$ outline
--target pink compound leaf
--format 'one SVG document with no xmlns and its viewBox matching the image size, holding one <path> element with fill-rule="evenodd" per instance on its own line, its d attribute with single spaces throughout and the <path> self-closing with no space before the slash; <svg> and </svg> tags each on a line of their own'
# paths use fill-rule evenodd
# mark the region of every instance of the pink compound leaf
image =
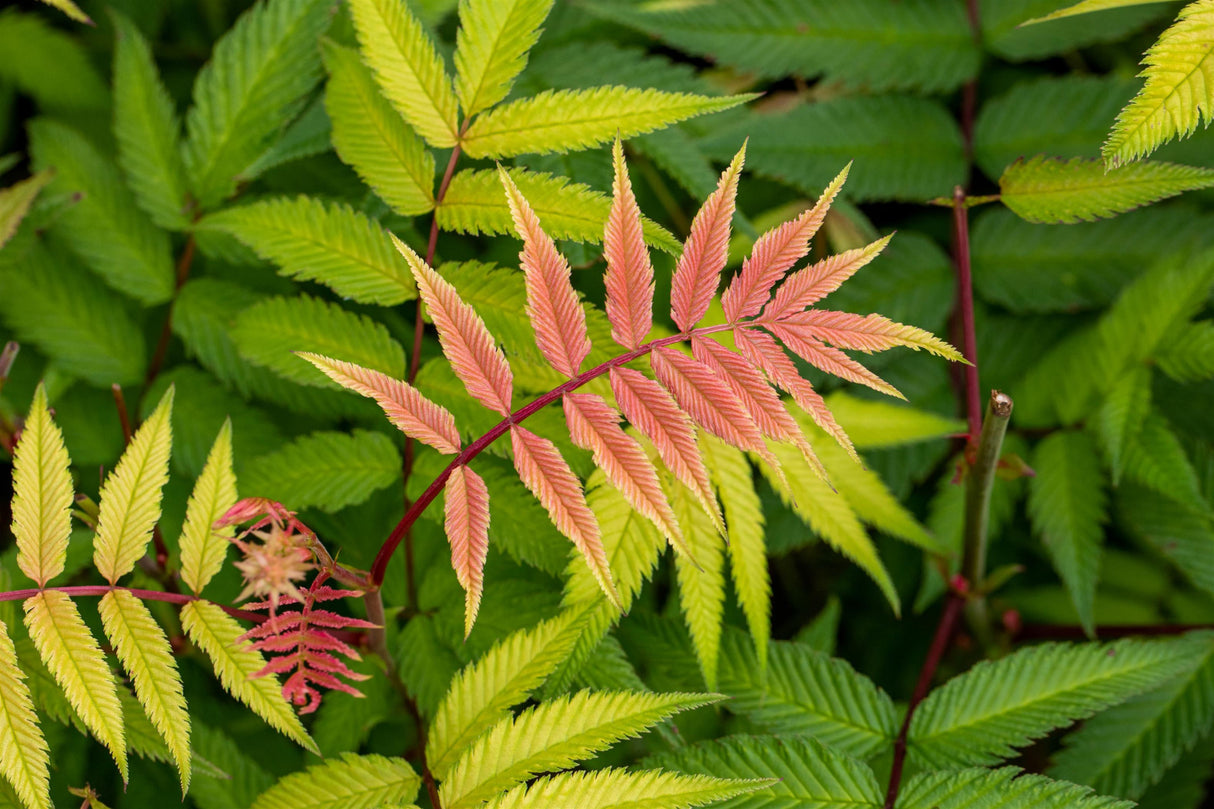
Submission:
<svg viewBox="0 0 1214 809">
<path fill-rule="evenodd" d="M 612 327 L 612 338 L 627 349 L 635 349 L 644 341 L 651 328 L 654 291 L 654 272 L 643 236 L 641 213 L 634 196 L 624 160 L 622 144 L 617 137 L 613 150 L 614 177 L 613 186 L 613 200 L 604 233 L 604 255 L 607 266 L 605 277 L 607 315 Z"/>
<path fill-rule="evenodd" d="M 720 178 L 717 188 L 696 214 L 673 276 L 671 295 L 673 320 L 681 331 L 686 332 L 698 323 L 707 311 L 716 293 L 727 258 L 731 222 L 735 208 L 735 198 L 746 149 L 745 143 Z"/>
<path fill-rule="evenodd" d="M 826 258 L 789 276 L 777 290 L 774 296 L 764 309 L 760 319 L 765 322 L 781 320 L 812 305 L 826 296 L 880 254 L 894 234 L 890 234 L 864 247 L 850 250 Z"/>
<path fill-rule="evenodd" d="M 827 187 L 815 205 L 805 211 L 796 219 L 771 229 L 757 239 L 751 253 L 743 262 L 742 269 L 722 295 L 722 305 L 728 322 L 737 323 L 740 319 L 757 315 L 770 296 L 772 288 L 809 250 L 810 242 L 823 223 L 834 200 L 846 179 L 850 169 L 849 163 Z"/>
<path fill-rule="evenodd" d="M 569 263 L 557 250 L 553 240 L 542 230 L 539 219 L 506 171 L 499 166 L 499 177 L 504 187 L 516 230 L 525 244 L 520 256 L 520 265 L 524 272 L 527 295 L 526 311 L 534 331 L 537 345 L 548 362 L 559 372 L 568 377 L 577 376 L 582 363 L 591 350 L 584 312 L 571 283 Z"/>
<path fill-rule="evenodd" d="M 603 469 L 608 479 L 628 500 L 641 513 L 653 522 L 679 551 L 689 554 L 675 515 L 664 493 L 656 470 L 637 440 L 625 432 L 619 425 L 620 415 L 602 397 L 592 394 L 568 393 L 563 396 L 563 406 L 571 437 L 576 445 L 592 451 L 596 466 Z"/>
<path fill-rule="evenodd" d="M 463 465 L 454 467 L 445 489 L 445 528 L 452 553 L 452 564 L 460 584 L 465 591 L 465 638 L 470 633 L 480 606 L 483 589 L 483 571 L 488 549 L 489 509 L 489 493 L 483 479 L 469 468 Z"/>
<path fill-rule="evenodd" d="M 718 531 L 725 536 L 725 524 L 720 508 L 712 489 L 702 455 L 698 446 L 692 421 L 662 386 L 635 370 L 620 367 L 611 369 L 610 380 L 615 398 L 628 421 L 653 443 L 659 455 L 673 475 L 693 492 L 711 518 Z"/>
<path fill-rule="evenodd" d="M 445 454 L 458 453 L 460 446 L 460 439 L 453 415 L 441 406 L 429 400 L 414 387 L 403 381 L 394 379 L 386 374 L 351 363 L 308 352 L 296 352 L 297 356 L 308 361 L 345 388 L 375 400 L 384 411 L 390 422 L 405 434 Z"/>
<path fill-rule="evenodd" d="M 483 405 L 504 415 L 509 415 L 511 408 L 513 377 L 504 355 L 480 317 L 473 308 L 461 299 L 454 287 L 431 268 L 404 243 L 392 236 L 395 245 L 410 265 L 421 296 L 439 333 L 440 341 L 454 371 L 471 395 Z"/>
<path fill-rule="evenodd" d="M 570 539 L 582 554 L 606 596 L 620 611 L 624 610 L 622 599 L 614 583 L 603 546 L 597 520 L 587 504 L 581 484 L 552 442 L 516 425 L 510 428 L 515 467 L 524 483 L 546 509 L 557 528 Z"/>
</svg>

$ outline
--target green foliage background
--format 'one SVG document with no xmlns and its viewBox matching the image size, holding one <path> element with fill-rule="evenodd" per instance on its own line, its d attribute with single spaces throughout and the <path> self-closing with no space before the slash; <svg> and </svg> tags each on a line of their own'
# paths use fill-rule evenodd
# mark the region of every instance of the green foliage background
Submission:
<svg viewBox="0 0 1214 809">
<path fill-rule="evenodd" d="M 528 115 L 564 113 L 545 93 L 619 84 L 617 119 L 644 108 L 643 88 L 709 97 L 687 121 L 654 120 L 625 142 L 663 297 L 688 221 L 742 141 L 750 139 L 731 254 L 736 269 L 756 234 L 804 209 L 848 161 L 854 165 L 814 255 L 841 252 L 897 230 L 888 251 L 830 299 L 830 308 L 889 316 L 959 343 L 950 212 L 931 200 L 1004 192 L 1003 200 L 970 210 L 980 385 L 1009 392 L 1016 404 L 1006 449 L 1036 473 L 995 482 L 989 569 L 1015 573 L 989 600 L 1009 626 L 948 656 L 940 680 L 994 657 L 927 700 L 911 729 L 913 781 L 899 807 L 1116 806 L 1069 786 L 972 768 L 1008 762 L 1148 807 L 1199 807 L 1214 761 L 1214 659 L 1208 634 L 1161 642 L 1129 641 L 1114 651 L 1089 645 L 1010 653 L 1035 636 L 1109 636 L 1100 627 L 1214 624 L 1214 334 L 1209 318 L 1214 261 L 1214 136 L 1203 130 L 1121 170 L 1126 188 L 1062 199 L 1049 183 L 1106 182 L 1097 157 L 1119 111 L 1137 91 L 1140 57 L 1175 17 L 1177 4 L 1152 4 L 1017 28 L 1065 4 L 1052 0 L 980 1 L 978 36 L 955 0 L 762 0 L 712 3 L 556 2 L 507 101 L 540 96 Z M 347 566 L 365 569 L 401 514 L 401 438 L 370 403 L 342 392 L 289 352 L 313 350 L 403 377 L 413 346 L 413 284 L 385 229 L 424 254 L 433 210 L 443 271 L 507 349 L 521 393 L 537 395 L 562 381 L 539 356 L 524 314 L 517 250 L 493 163 L 508 165 L 573 265 L 576 288 L 600 308 L 604 294 L 598 248 L 612 177 L 604 133 L 554 146 L 505 140 L 467 149 L 443 205 L 433 195 L 450 151 L 377 92 L 344 2 L 275 0 L 224 36 L 251 4 L 234 0 L 115 0 L 80 4 L 98 24 L 85 28 L 32 1 L 0 11 L 0 187 L 53 165 L 55 174 L 0 257 L 0 338 L 23 345 L 0 402 L 6 423 L 16 423 L 43 378 L 74 464 L 77 489 L 93 496 L 124 447 L 111 384 L 141 417 L 174 385 L 174 447 L 162 527 L 172 550 L 190 491 L 222 422 L 231 418 L 241 494 L 270 496 L 295 509 Z M 416 752 L 456 672 L 508 635 L 578 607 L 587 623 L 536 697 L 548 701 L 575 689 L 726 694 L 732 701 L 689 708 L 648 735 L 599 754 L 592 767 L 646 762 L 688 774 L 785 779 L 729 805 L 880 805 L 903 701 L 911 694 L 961 542 L 962 488 L 957 483 L 960 370 L 916 351 L 860 359 L 907 395 L 907 407 L 810 372 L 863 454 L 863 471 L 814 438 L 835 478 L 833 492 L 790 458 L 788 488 L 721 448 L 711 468 L 730 522 L 752 527 L 740 546 L 706 551 L 707 585 L 636 526 L 553 413 L 539 413 L 528 427 L 556 441 L 587 486 L 632 609 L 615 627 L 541 507 L 525 494 L 500 446 L 476 463 L 494 498 L 485 598 L 475 630 L 463 640 L 463 604 L 436 509 L 414 529 L 413 587 L 398 553 L 385 581 L 390 646 L 416 717 L 370 660 L 364 700 L 332 693 L 308 728 L 325 755 Z M 194 780 L 187 806 L 249 807 L 279 777 L 317 762 L 224 696 L 194 651 L 180 663 L 194 719 Z M 158 806 L 178 783 L 153 744 L 137 747 L 125 793 L 103 748 L 71 728 L 75 717 L 45 676 L 35 695 L 52 752 L 54 796 L 88 781 L 111 806 Z M 453 412 L 467 440 L 495 423 L 461 388 L 428 334 L 417 386 Z M 450 73 L 458 23 L 453 0 L 410 2 Z M 422 451 L 407 489 L 415 497 L 445 462 Z M 21 586 L 10 540 L 0 535 L 0 582 Z M 87 538 L 69 546 L 69 573 L 89 580 Z M 242 587 L 229 565 L 207 595 L 225 603 Z M 976 703 L 1035 721 L 966 718 Z M 602 315 L 588 324 L 597 355 L 610 345 Z M 17 639 L 23 669 L 41 666 L 27 640 Z M 0 618 L 20 628 L 13 605 L 1 603 Z M 881 561 L 854 565 L 871 542 Z M 171 306 L 171 339 L 156 351 Z"/>
</svg>

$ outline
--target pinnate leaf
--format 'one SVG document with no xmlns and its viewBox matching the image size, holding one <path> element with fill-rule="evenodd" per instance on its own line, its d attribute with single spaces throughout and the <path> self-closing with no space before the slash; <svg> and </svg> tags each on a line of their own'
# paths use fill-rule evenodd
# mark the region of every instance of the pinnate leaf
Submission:
<svg viewBox="0 0 1214 809">
<path fill-rule="evenodd" d="M 705 683 L 710 690 L 717 689 L 717 683 L 726 585 L 722 539 L 716 532 L 710 518 L 698 507 L 692 494 L 686 487 L 675 484 L 671 497 L 672 506 L 684 532 L 686 551 L 675 556 L 675 569 L 679 592 L 679 601 L 699 669 Z"/>
<path fill-rule="evenodd" d="M 37 388 L 13 458 L 12 532 L 17 546 L 17 563 L 21 570 L 41 587 L 63 571 L 71 528 L 70 510 L 73 504 L 73 483 L 69 470 L 70 462 L 61 431 L 50 414 L 45 387 L 41 383 Z"/>
<path fill-rule="evenodd" d="M 745 158 L 745 146 L 738 152 L 720 178 L 717 188 L 696 214 L 673 277 L 671 295 L 671 315 L 676 325 L 683 331 L 688 331 L 704 316 L 716 293 L 727 258 L 731 223 L 735 208 L 737 185 Z"/>
<path fill-rule="evenodd" d="M 282 778 L 253 802 L 251 809 L 375 809 L 382 806 L 404 806 L 416 796 L 422 781 L 405 759 L 371 755 L 344 754 L 309 767 L 306 771 L 293 773 Z"/>
<path fill-rule="evenodd" d="M 550 90 L 502 105 L 478 117 L 460 140 L 469 156 L 497 158 L 525 154 L 574 151 L 599 145 L 618 135 L 624 138 L 661 128 L 694 116 L 728 109 L 750 100 L 753 96 L 714 97 L 617 86 L 606 86 L 580 90 Z"/>
<path fill-rule="evenodd" d="M 1214 186 L 1214 170 L 1160 162 L 1142 162 L 1110 169 L 1100 160 L 1079 158 L 1068 160 L 1038 156 L 1027 160 L 1021 159 L 1007 167 L 999 180 L 1002 202 L 1026 221 L 1046 224 L 1063 223 L 1068 224 L 1110 217 L 1191 190 Z"/>
<path fill-rule="evenodd" d="M 748 792 L 764 785 L 765 781 L 730 780 L 703 776 L 689 776 L 655 770 L 636 772 L 608 768 L 590 772 L 576 772 L 539 779 L 526 786 L 517 787 L 484 805 L 486 809 L 521 809 L 534 806 L 576 806 L 580 809 L 623 809 L 641 804 L 659 805 L 666 809 L 686 809 L 716 802 Z"/>
<path fill-rule="evenodd" d="M 242 486 L 247 490 L 283 503 L 294 510 L 315 506 L 330 513 L 364 502 L 375 492 L 397 482 L 401 473 L 399 451 L 390 438 L 381 433 L 363 430 L 353 432 L 321 431 L 302 436 L 274 452 L 260 457 L 249 463 L 242 472 Z"/>
<path fill-rule="evenodd" d="M 256 677 L 251 676 L 264 669 L 266 662 L 260 653 L 237 641 L 244 632 L 243 627 L 216 605 L 206 601 L 193 601 L 184 605 L 181 613 L 182 625 L 190 639 L 211 659 L 220 682 L 226 690 L 250 708 L 274 728 L 306 749 L 319 755 L 319 751 L 291 707 L 282 695 L 277 679 L 272 676 Z"/>
<path fill-rule="evenodd" d="M 396 0 L 352 0 L 350 7 L 364 61 L 374 71 L 385 96 L 410 125 L 432 146 L 442 148 L 454 146 L 458 138 L 458 106 L 450 78 L 446 74 L 442 59 L 420 22 L 407 5 Z"/>
<path fill-rule="evenodd" d="M 215 524 L 237 501 L 236 478 L 233 469 L 231 421 L 226 419 L 214 442 L 187 505 L 186 516 L 179 540 L 181 560 L 181 578 L 196 594 L 221 570 L 235 528 L 229 525 L 215 530 Z"/>
<path fill-rule="evenodd" d="M 995 770 L 973 769 L 920 773 L 908 781 L 898 798 L 897 809 L 1131 809 L 1133 803 L 1095 794 L 1090 789 L 1036 775 L 1020 775 L 1020 770 L 1012 766 Z"/>
<path fill-rule="evenodd" d="M 381 94 L 369 69 L 362 64 L 357 51 L 325 41 L 323 45 L 324 58 L 329 74 L 325 98 L 326 110 L 332 123 L 332 143 L 340 158 L 352 167 L 380 198 L 400 214 L 408 216 L 425 213 L 433 209 L 434 158 L 421 140 Z"/>
<path fill-rule="evenodd" d="M 48 747 L 39 725 L 25 673 L 19 664 L 16 650 L 4 623 L 0 620 L 0 773 L 11 784 L 24 805 L 33 809 L 50 809 Z"/>
<path fill-rule="evenodd" d="M 604 233 L 603 252 L 607 267 L 605 273 L 606 311 L 612 326 L 612 335 L 616 342 L 628 349 L 635 349 L 644 341 L 652 326 L 654 283 L 653 269 L 643 236 L 643 224 L 624 160 L 622 142 L 617 138 L 613 146 L 613 200 Z"/>
<path fill-rule="evenodd" d="M 445 505 L 445 529 L 452 552 L 452 564 L 460 584 L 465 589 L 465 637 L 470 633 L 479 608 L 483 589 L 483 571 L 489 543 L 489 493 L 482 478 L 466 466 L 460 465 L 453 469 L 444 489 Z"/>
<path fill-rule="evenodd" d="M 576 377 L 592 346 L 586 328 L 586 318 L 570 280 L 570 268 L 567 261 L 557 250 L 553 241 L 542 229 L 538 217 L 504 169 L 499 168 L 499 176 L 505 189 L 516 231 L 523 240 L 525 249 L 520 254 L 520 265 L 524 273 L 527 292 L 527 314 L 534 328 L 536 342 L 544 356 L 557 371 L 568 377 Z"/>
<path fill-rule="evenodd" d="M 124 668 L 130 676 L 138 699 L 146 714 L 166 743 L 179 773 L 183 794 L 188 791 L 191 775 L 190 724 L 180 677 L 168 639 L 144 603 L 126 590 L 114 590 L 105 594 L 98 606 L 105 632 Z"/>
<path fill-rule="evenodd" d="M 540 36 L 541 26 L 553 4 L 552 0 L 465 0 L 460 6 L 455 55 L 455 90 L 466 116 L 470 117 L 496 104 L 505 98 L 518 75 L 526 65 L 529 52 Z"/>
<path fill-rule="evenodd" d="M 346 388 L 376 401 L 394 425 L 405 434 L 430 446 L 444 454 L 453 454 L 459 451 L 460 439 L 453 416 L 445 409 L 429 400 L 413 386 L 377 371 L 346 362 L 306 352 L 298 352 L 300 357 L 310 362 L 336 382 Z"/>
<path fill-rule="evenodd" d="M 135 433 L 122 457 L 101 487 L 94 560 L 97 569 L 112 584 L 133 569 L 136 563 L 144 554 L 153 530 L 160 517 L 160 504 L 163 487 L 168 480 L 172 436 L 171 419 L 173 391 L 170 387 L 153 413 Z"/>
<path fill-rule="evenodd" d="M 127 754 L 121 708 L 113 675 L 97 642 L 85 624 L 74 603 L 64 593 L 54 590 L 46 590 L 27 599 L 24 604 L 26 626 L 42 660 L 64 692 L 76 714 L 96 737 L 110 750 L 125 783 L 128 777 Z"/>
<path fill-rule="evenodd" d="M 393 237 L 397 248 L 409 262 L 428 313 L 438 330 L 443 349 L 455 372 L 472 396 L 485 406 L 506 416 L 511 412 L 513 377 L 504 355 L 477 312 L 461 299 L 453 286 L 440 276 L 407 246 Z"/>
</svg>

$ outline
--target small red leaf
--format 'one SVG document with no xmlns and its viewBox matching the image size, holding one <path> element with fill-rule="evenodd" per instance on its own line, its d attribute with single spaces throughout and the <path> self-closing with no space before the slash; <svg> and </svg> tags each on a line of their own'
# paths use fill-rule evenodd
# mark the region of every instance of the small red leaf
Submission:
<svg viewBox="0 0 1214 809">
<path fill-rule="evenodd" d="M 838 349 L 826 345 L 803 334 L 800 330 L 777 323 L 763 324 L 790 349 L 804 360 L 820 370 L 847 380 L 870 387 L 876 390 L 898 398 L 905 398 L 898 390 L 856 361 Z"/>
<path fill-rule="evenodd" d="M 654 272 L 643 236 L 641 214 L 633 193 L 623 156 L 622 145 L 617 137 L 613 150 L 614 173 L 613 201 L 605 228 L 604 255 L 607 265 L 605 276 L 607 314 L 612 326 L 612 335 L 616 342 L 628 349 L 635 349 L 644 341 L 652 325 L 652 312 L 654 289 Z"/>
<path fill-rule="evenodd" d="M 623 611 L 623 603 L 614 583 L 603 546 L 597 520 L 587 504 L 581 484 L 557 449 L 550 441 L 516 425 L 510 428 L 515 467 L 523 482 L 547 510 L 553 522 L 560 531 L 572 540 L 585 559 L 607 597 L 617 608 Z"/>
<path fill-rule="evenodd" d="M 727 257 L 731 222 L 734 212 L 737 186 L 745 155 L 745 144 L 721 176 L 717 188 L 696 214 L 672 280 L 672 318 L 681 331 L 689 331 L 706 313 L 716 292 Z"/>
<path fill-rule="evenodd" d="M 698 447 L 692 422 L 662 386 L 633 369 L 618 367 L 611 370 L 610 381 L 616 400 L 628 421 L 652 442 L 669 470 L 695 494 L 721 533 L 725 533 L 724 521 L 712 490 L 702 456 Z"/>
<path fill-rule="evenodd" d="M 521 267 L 524 271 L 527 293 L 527 314 L 533 326 L 537 344 L 546 359 L 559 372 L 568 377 L 576 377 L 583 361 L 591 349 L 584 312 L 570 281 L 570 268 L 565 258 L 558 252 L 552 239 L 542 230 L 539 219 L 505 170 L 499 167 L 499 177 L 504 187 L 516 230 L 524 242 L 524 248 L 520 255 Z"/>
<path fill-rule="evenodd" d="M 866 246 L 830 256 L 789 276 L 777 291 L 762 313 L 761 320 L 766 322 L 780 320 L 805 309 L 835 290 L 856 272 L 874 259 L 884 248 L 892 237 L 891 234 Z"/>
<path fill-rule="evenodd" d="M 680 551 L 687 552 L 676 518 L 664 493 L 655 468 L 638 442 L 619 426 L 620 415 L 602 397 L 592 394 L 567 393 L 563 398 L 563 405 L 571 437 L 575 444 L 593 452 L 595 464 L 602 468 L 613 485 L 620 490 L 635 508 L 654 523 Z"/>
<path fill-rule="evenodd" d="M 485 406 L 507 416 L 511 412 L 512 374 L 504 355 L 480 317 L 473 308 L 461 299 L 454 287 L 431 268 L 404 243 L 392 236 L 395 245 L 409 263 L 421 296 L 438 331 L 445 355 L 470 394 Z"/>
<path fill-rule="evenodd" d="M 458 579 L 466 594 L 465 637 L 470 633 L 479 608 L 483 587 L 483 570 L 488 549 L 489 507 L 489 494 L 483 479 L 469 468 L 461 465 L 454 468 L 445 487 L 445 528 L 452 551 L 452 564 Z"/>
<path fill-rule="evenodd" d="M 821 396 L 808 381 L 800 376 L 795 365 L 771 336 L 756 329 L 736 328 L 734 332 L 735 342 L 750 361 L 763 370 L 770 380 L 791 395 L 796 403 L 811 416 L 817 425 L 835 439 L 855 460 L 859 458 L 850 439 L 834 418 Z M 811 462 L 814 466 L 821 469 L 820 463 Z"/>
<path fill-rule="evenodd" d="M 460 439 L 453 415 L 441 406 L 431 401 L 406 382 L 394 379 L 383 373 L 354 364 L 307 352 L 295 352 L 301 357 L 314 365 L 336 382 L 346 388 L 376 401 L 384 411 L 393 425 L 407 435 L 432 447 L 444 454 L 453 454 L 459 451 Z"/>
<path fill-rule="evenodd" d="M 797 261 L 807 254 L 812 239 L 822 224 L 833 201 L 846 179 L 850 168 L 850 163 L 827 187 L 815 205 L 801 214 L 798 218 L 771 229 L 756 240 L 750 256 L 744 260 L 741 271 L 722 295 L 722 305 L 729 323 L 736 323 L 739 319 L 756 315 L 768 300 L 773 287 Z"/>
</svg>

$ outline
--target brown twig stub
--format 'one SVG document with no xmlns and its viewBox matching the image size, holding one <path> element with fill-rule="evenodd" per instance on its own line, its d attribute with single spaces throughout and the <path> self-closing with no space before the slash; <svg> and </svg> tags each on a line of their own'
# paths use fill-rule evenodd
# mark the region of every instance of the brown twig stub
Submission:
<svg viewBox="0 0 1214 809">
<path fill-rule="evenodd" d="M 114 382 L 111 387 L 122 432 L 124 448 L 129 445 L 133 434 L 129 413 L 124 394 L 120 385 Z"/>
</svg>

